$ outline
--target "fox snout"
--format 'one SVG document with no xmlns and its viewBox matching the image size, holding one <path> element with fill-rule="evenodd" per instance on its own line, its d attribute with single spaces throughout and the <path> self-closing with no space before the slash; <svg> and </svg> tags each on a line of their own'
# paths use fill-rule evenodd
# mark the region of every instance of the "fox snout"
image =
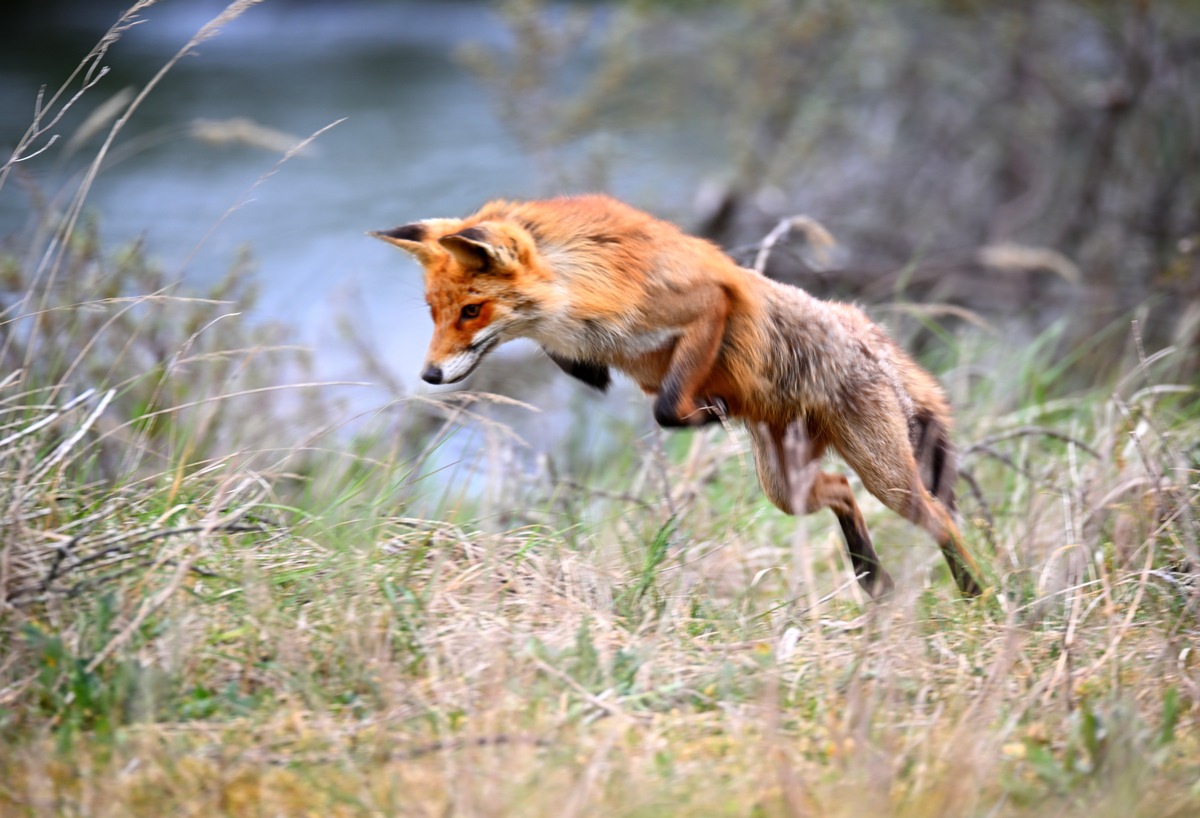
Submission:
<svg viewBox="0 0 1200 818">
<path fill-rule="evenodd" d="M 452 384 L 465 379 L 475 368 L 482 356 L 467 353 L 453 355 L 442 360 L 428 359 L 420 375 L 421 379 L 427 383 L 434 385 Z"/>
<path fill-rule="evenodd" d="M 471 374 L 483 358 L 499 344 L 501 339 L 497 332 L 478 333 L 465 347 L 457 344 L 448 349 L 440 343 L 440 334 L 435 333 L 435 338 L 420 377 L 429 384 L 437 385 L 457 383 Z"/>
</svg>

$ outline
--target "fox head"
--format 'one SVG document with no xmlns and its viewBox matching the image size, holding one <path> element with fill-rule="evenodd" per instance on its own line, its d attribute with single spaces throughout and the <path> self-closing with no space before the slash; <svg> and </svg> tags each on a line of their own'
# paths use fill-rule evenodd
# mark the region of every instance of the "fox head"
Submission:
<svg viewBox="0 0 1200 818">
<path fill-rule="evenodd" d="M 451 384 L 465 379 L 486 355 L 504 341 L 524 336 L 533 325 L 539 310 L 536 253 L 532 238 L 519 226 L 502 220 L 469 225 L 458 219 L 432 219 L 370 234 L 411 253 L 423 267 L 426 299 L 435 326 L 421 377 L 430 384 Z"/>
</svg>

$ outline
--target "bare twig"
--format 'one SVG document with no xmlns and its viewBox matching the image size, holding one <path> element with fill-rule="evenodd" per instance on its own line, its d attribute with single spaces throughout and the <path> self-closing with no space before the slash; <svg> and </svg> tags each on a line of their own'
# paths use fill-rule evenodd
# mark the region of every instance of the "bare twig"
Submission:
<svg viewBox="0 0 1200 818">
<path fill-rule="evenodd" d="M 985 522 L 984 534 L 992 554 L 998 553 L 998 547 L 995 535 L 996 524 L 994 516 L 981 488 L 972 471 L 961 466 L 958 471 L 958 477 L 966 482 L 979 506 Z M 1016 556 L 1010 553 L 1010 560 L 1015 568 L 1017 565 Z"/>
<path fill-rule="evenodd" d="M 1101 454 L 1090 445 L 1075 437 L 1046 427 L 1030 426 L 1024 426 L 1018 428 L 994 434 L 981 439 L 964 450 L 964 455 L 988 448 L 1000 442 L 1020 437 L 1033 436 L 1047 437 L 1063 441 L 1072 444 L 1097 459 L 1102 459 Z"/>
<path fill-rule="evenodd" d="M 90 388 L 69 401 L 60 408 L 55 410 L 45 417 L 14 433 L 0 440 L 0 449 L 42 429 L 51 424 L 76 406 L 88 400 L 95 392 L 95 388 Z"/>
<path fill-rule="evenodd" d="M 56 449 L 38 468 L 29 479 L 26 494 L 27 498 L 37 491 L 39 481 L 52 469 L 65 458 L 72 448 L 85 436 L 87 432 L 111 402 L 116 393 L 115 389 L 111 389 L 102 395 L 95 408 L 84 420 L 72 435 L 60 444 Z"/>
<path fill-rule="evenodd" d="M 964 450 L 962 455 L 964 459 L 973 454 L 983 454 L 1000 462 L 1019 474 L 1034 482 L 1040 482 L 1038 477 L 1028 470 L 1017 463 L 1009 456 L 990 447 L 979 444 L 974 444 Z"/>
<path fill-rule="evenodd" d="M 752 268 L 760 274 L 765 275 L 766 267 L 775 245 L 795 230 L 802 232 L 811 250 L 809 265 L 819 272 L 830 268 L 831 264 L 831 255 L 837 244 L 831 233 L 821 224 L 810 217 L 803 215 L 798 215 L 781 220 L 767 235 L 759 245 Z"/>
</svg>

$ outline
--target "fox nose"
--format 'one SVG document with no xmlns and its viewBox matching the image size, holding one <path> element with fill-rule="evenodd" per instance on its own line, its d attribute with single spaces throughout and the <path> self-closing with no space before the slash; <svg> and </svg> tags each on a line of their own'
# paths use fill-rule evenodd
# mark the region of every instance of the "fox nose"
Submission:
<svg viewBox="0 0 1200 818">
<path fill-rule="evenodd" d="M 430 364 L 424 370 L 421 375 L 422 379 L 428 383 L 433 384 L 441 384 L 443 381 L 443 373 L 440 367 Z"/>
</svg>

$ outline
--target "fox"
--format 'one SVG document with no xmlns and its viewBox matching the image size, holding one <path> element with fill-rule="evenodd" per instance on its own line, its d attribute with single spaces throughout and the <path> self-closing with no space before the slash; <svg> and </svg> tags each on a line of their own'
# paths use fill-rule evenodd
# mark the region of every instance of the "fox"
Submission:
<svg viewBox="0 0 1200 818">
<path fill-rule="evenodd" d="M 949 402 L 940 384 L 856 305 L 819 299 L 800 289 L 741 266 L 714 244 L 605 194 L 591 194 L 526 201 L 493 200 L 466 218 L 432 218 L 369 234 L 410 254 L 422 266 L 425 296 L 434 327 L 420 377 L 431 385 L 461 382 L 500 344 L 516 338 L 532 339 L 561 370 L 598 390 L 609 388 L 612 369 L 625 374 L 653 399 L 653 417 L 662 428 L 695 427 L 715 422 L 739 422 L 747 428 L 759 483 L 769 501 L 788 515 L 810 514 L 829 507 L 837 518 L 857 581 L 871 598 L 887 597 L 896 585 L 881 563 L 846 475 L 819 470 L 822 457 L 831 447 L 859 477 L 864 487 L 888 508 L 928 532 L 941 549 L 962 595 L 979 596 L 981 574 L 954 520 L 956 466 Z"/>
</svg>

